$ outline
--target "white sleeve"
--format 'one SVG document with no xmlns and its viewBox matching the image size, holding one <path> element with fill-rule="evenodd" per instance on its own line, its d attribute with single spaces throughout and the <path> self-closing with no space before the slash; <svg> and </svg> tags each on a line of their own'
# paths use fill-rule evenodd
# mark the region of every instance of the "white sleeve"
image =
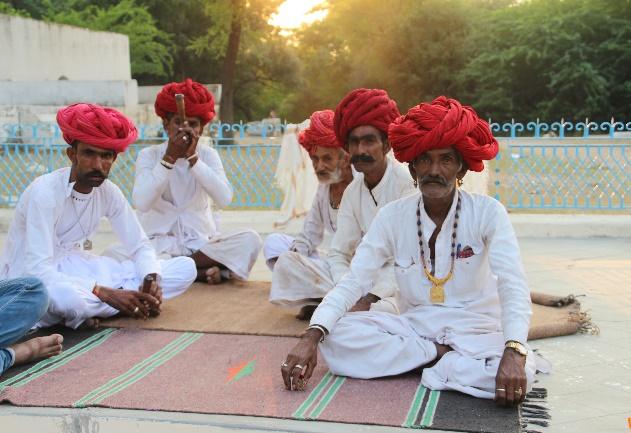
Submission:
<svg viewBox="0 0 631 433">
<path fill-rule="evenodd" d="M 333 281 L 337 283 L 349 270 L 349 265 L 357 247 L 361 241 L 362 235 L 359 223 L 356 218 L 353 212 L 351 198 L 347 188 L 342 198 L 337 218 L 337 229 L 332 239 L 330 249 L 328 255 L 328 261 L 332 275 Z"/>
<path fill-rule="evenodd" d="M 350 270 L 323 299 L 322 303 L 318 306 L 313 315 L 310 323 L 320 325 L 331 331 L 337 322 L 360 298 L 368 293 L 374 285 L 375 280 L 379 278 L 381 269 L 393 256 L 393 247 L 392 232 L 381 210 L 373 221 L 367 233 L 359 245 L 350 265 Z"/>
<path fill-rule="evenodd" d="M 84 278 L 72 276 L 59 272 L 54 264 L 55 208 L 54 198 L 47 190 L 45 195 L 40 191 L 33 191 L 28 201 L 26 213 L 26 241 L 24 275 L 38 277 L 46 286 L 63 285 L 69 288 L 77 288 L 90 293 L 96 284 L 95 280 L 91 278 Z"/>
<path fill-rule="evenodd" d="M 323 213 L 321 207 L 323 205 L 321 195 L 319 192 L 314 199 L 311 207 L 305 219 L 302 232 L 297 237 L 294 241 L 291 248 L 303 255 L 308 256 L 315 252 L 316 248 L 322 243 L 324 231 L 324 222 L 322 218 Z"/>
<path fill-rule="evenodd" d="M 136 266 L 137 276 L 142 279 L 148 274 L 155 273 L 160 274 L 161 270 L 159 262 L 157 260 L 155 251 L 139 222 L 135 213 L 118 187 L 111 183 L 107 217 L 110 221 L 113 231 L 122 243 L 127 253 L 131 258 Z"/>
<path fill-rule="evenodd" d="M 205 162 L 200 156 L 191 170 L 193 175 L 213 201 L 220 208 L 228 205 L 232 200 L 233 190 L 227 178 L 222 164 L 218 154 L 214 149 L 211 149 Z"/>
<path fill-rule="evenodd" d="M 530 293 L 526 280 L 516 236 L 507 213 L 503 206 L 498 202 L 494 202 L 494 206 L 488 206 L 484 216 L 485 225 L 483 229 L 484 240 L 489 252 L 489 260 L 491 271 L 498 279 L 498 290 L 501 308 L 501 320 L 505 341 L 512 340 L 525 343 L 527 339 L 532 311 Z"/>
<path fill-rule="evenodd" d="M 140 152 L 136 161 L 136 176 L 132 194 L 132 202 L 137 209 L 142 212 L 148 212 L 153 206 L 156 201 L 160 199 L 168 184 L 168 180 L 172 170 L 168 169 L 161 164 L 159 160 L 155 161 L 152 157 L 153 148 L 147 148 Z"/>
</svg>

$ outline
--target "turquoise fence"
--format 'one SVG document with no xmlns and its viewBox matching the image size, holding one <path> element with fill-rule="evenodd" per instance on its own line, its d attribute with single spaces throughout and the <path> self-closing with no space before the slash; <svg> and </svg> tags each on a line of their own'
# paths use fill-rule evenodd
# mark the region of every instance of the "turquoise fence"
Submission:
<svg viewBox="0 0 631 433">
<path fill-rule="evenodd" d="M 489 192 L 510 209 L 533 210 L 565 210 L 627 212 L 631 211 L 631 168 L 629 162 L 631 154 L 631 122 L 606 122 L 598 123 L 586 121 L 575 123 L 562 121 L 553 123 L 529 122 L 491 123 L 491 127 L 500 140 L 500 152 L 497 158 L 489 164 Z M 232 125 L 213 124 L 208 129 L 219 153 L 235 193 L 230 209 L 279 209 L 283 194 L 272 184 L 279 154 L 279 136 L 286 126 L 257 123 L 239 124 Z M 8 206 L 15 205 L 21 193 L 35 177 L 69 164 L 65 154 L 66 145 L 62 141 L 57 126 L 49 124 L 17 125 L 4 125 L 0 130 L 0 205 Z M 142 147 L 164 141 L 160 125 L 140 125 L 139 141 L 118 158 L 111 173 L 111 178 L 129 198 L 133 186 L 135 157 Z"/>
</svg>

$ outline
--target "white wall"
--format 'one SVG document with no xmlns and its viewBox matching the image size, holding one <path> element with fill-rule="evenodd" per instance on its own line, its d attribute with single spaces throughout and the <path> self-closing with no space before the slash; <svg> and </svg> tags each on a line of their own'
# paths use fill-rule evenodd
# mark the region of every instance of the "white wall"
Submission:
<svg viewBox="0 0 631 433">
<path fill-rule="evenodd" d="M 131 80 L 131 71 L 128 36 L 115 33 L 93 31 L 72 26 L 49 23 L 26 18 L 0 15 L 0 80 L 22 81 L 57 80 L 63 75 L 70 80 Z"/>
<path fill-rule="evenodd" d="M 137 104 L 138 96 L 138 88 L 136 80 L 120 81 L 72 81 L 62 80 L 60 81 L 0 81 L 0 106 L 38 105 L 61 106 L 79 102 L 86 102 L 109 106 L 131 106 Z"/>
</svg>

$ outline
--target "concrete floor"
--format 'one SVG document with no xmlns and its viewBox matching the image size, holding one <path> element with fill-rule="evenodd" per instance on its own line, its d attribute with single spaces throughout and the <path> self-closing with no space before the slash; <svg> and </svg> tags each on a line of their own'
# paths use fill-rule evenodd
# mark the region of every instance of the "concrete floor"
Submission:
<svg viewBox="0 0 631 433">
<path fill-rule="evenodd" d="M 552 419 L 549 428 L 535 427 L 542 432 L 631 432 L 631 337 L 631 232 L 619 232 L 621 226 L 616 222 L 609 235 L 619 233 L 619 237 L 580 237 L 586 233 L 594 234 L 579 224 L 571 233 L 562 232 L 563 237 L 532 237 L 537 235 L 555 236 L 554 223 L 562 227 L 564 216 L 553 217 L 548 223 L 540 217 L 542 227 L 531 226 L 532 219 L 517 216 L 516 227 L 522 251 L 523 260 L 531 288 L 537 291 L 561 295 L 586 295 L 580 299 L 600 329 L 600 335 L 578 335 L 533 341 L 531 345 L 553 364 L 553 374 L 538 376 L 539 385 L 548 389 L 548 405 Z M 373 433 L 407 431 L 403 429 L 318 422 L 283 420 L 251 417 L 120 410 L 87 408 L 83 409 L 21 408 L 0 404 L 0 433 L 53 432 L 71 433 L 148 432 L 179 432 L 186 433 L 239 431 L 244 432 L 360 432 Z M 273 212 L 229 212 L 222 219 L 224 228 L 250 226 L 265 234 L 272 232 L 272 223 L 279 215 Z M 266 280 L 272 276 L 260 258 L 252 274 L 251 279 Z M 114 240 L 106 228 L 94 240 L 97 251 Z M 299 219 L 290 223 L 283 231 L 296 233 L 302 225 Z M 9 216 L 5 211 L 0 213 L 0 218 Z M 6 235 L 0 232 L 0 245 Z"/>
</svg>

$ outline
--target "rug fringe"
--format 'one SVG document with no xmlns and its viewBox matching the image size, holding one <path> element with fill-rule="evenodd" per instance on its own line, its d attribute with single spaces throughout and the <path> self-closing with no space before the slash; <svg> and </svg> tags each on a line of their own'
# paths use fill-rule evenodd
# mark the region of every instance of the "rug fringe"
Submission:
<svg viewBox="0 0 631 433">
<path fill-rule="evenodd" d="M 547 396 L 547 391 L 545 388 L 537 387 L 533 387 L 531 391 L 527 395 L 525 400 L 520 407 L 520 412 L 521 426 L 525 433 L 543 433 L 539 430 L 532 430 L 533 427 L 549 427 L 551 416 L 549 413 L 549 409 L 545 404 Z"/>
<path fill-rule="evenodd" d="M 585 334 L 597 335 L 601 332 L 599 328 L 593 321 L 590 313 L 588 309 L 587 311 L 582 311 L 569 313 L 569 320 L 573 322 L 578 322 L 579 326 L 578 333 Z"/>
</svg>

